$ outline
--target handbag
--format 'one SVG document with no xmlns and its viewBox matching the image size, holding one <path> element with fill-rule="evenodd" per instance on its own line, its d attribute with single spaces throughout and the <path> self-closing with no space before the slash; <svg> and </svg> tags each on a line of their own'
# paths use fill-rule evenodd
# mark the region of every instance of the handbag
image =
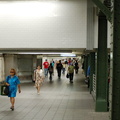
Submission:
<svg viewBox="0 0 120 120">
<path fill-rule="evenodd" d="M 66 78 L 69 78 L 69 74 L 67 72 Z"/>
<path fill-rule="evenodd" d="M 9 94 L 9 87 L 7 86 L 5 86 L 4 90 L 4 94 L 7 95 Z"/>
<path fill-rule="evenodd" d="M 32 79 L 32 82 L 35 83 L 35 80 Z"/>
</svg>

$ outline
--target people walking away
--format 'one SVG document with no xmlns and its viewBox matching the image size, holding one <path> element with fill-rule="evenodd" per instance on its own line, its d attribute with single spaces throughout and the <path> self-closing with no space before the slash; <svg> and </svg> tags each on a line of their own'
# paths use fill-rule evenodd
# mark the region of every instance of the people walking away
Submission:
<svg viewBox="0 0 120 120">
<path fill-rule="evenodd" d="M 70 81 L 70 83 L 73 83 L 74 69 L 76 68 L 73 66 L 73 63 L 71 63 L 68 68 L 69 77 Z"/>
<path fill-rule="evenodd" d="M 69 66 L 72 62 L 71 58 L 69 58 L 68 63 Z"/>
<path fill-rule="evenodd" d="M 10 71 L 10 75 L 6 77 L 6 84 L 9 88 L 9 92 L 8 97 L 10 97 L 10 101 L 11 105 L 10 109 L 13 111 L 14 109 L 15 99 L 17 91 L 18 88 L 18 92 L 21 93 L 20 82 L 19 78 L 16 76 L 16 72 L 15 69 L 11 68 Z"/>
<path fill-rule="evenodd" d="M 59 80 L 61 77 L 61 71 L 63 67 L 62 62 L 61 64 L 61 60 L 59 60 L 59 63 L 57 63 L 56 67 L 58 75 Z"/>
<path fill-rule="evenodd" d="M 68 64 L 67 58 L 65 61 L 65 64 Z"/>
<path fill-rule="evenodd" d="M 75 66 L 75 71 L 77 75 L 78 73 L 79 66 L 77 61 L 76 59 Z"/>
<path fill-rule="evenodd" d="M 62 65 L 63 65 L 62 72 L 62 74 L 65 74 L 65 69 L 66 65 L 64 61 Z"/>
<path fill-rule="evenodd" d="M 40 94 L 40 88 L 42 84 L 42 83 L 44 80 L 43 72 L 40 66 L 38 66 L 36 70 L 34 72 L 34 76 L 35 86 L 37 90 L 37 94 Z"/>
<path fill-rule="evenodd" d="M 49 67 L 48 68 L 48 72 L 49 70 L 50 77 L 49 78 L 51 82 L 52 80 L 53 68 L 53 66 L 51 62 Z"/>
<path fill-rule="evenodd" d="M 48 75 L 48 70 L 49 64 L 47 60 L 47 58 L 43 64 L 44 66 L 44 74 L 46 78 Z"/>
<path fill-rule="evenodd" d="M 53 71 L 52 75 L 54 75 L 54 70 L 55 62 L 52 58 L 52 61 Z"/>
<path fill-rule="evenodd" d="M 65 63 L 65 69 L 68 70 L 68 62 L 66 58 Z"/>
</svg>

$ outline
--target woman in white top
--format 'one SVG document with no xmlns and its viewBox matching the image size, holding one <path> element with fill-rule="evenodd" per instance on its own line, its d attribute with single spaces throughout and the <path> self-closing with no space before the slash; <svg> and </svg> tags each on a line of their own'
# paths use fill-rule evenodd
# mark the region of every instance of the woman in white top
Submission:
<svg viewBox="0 0 120 120">
<path fill-rule="evenodd" d="M 44 77 L 43 78 L 43 73 L 41 72 L 43 72 L 40 66 L 38 66 L 36 70 L 34 72 L 34 76 L 35 86 L 37 90 L 37 93 L 40 94 L 40 87 L 42 84 Z"/>
</svg>

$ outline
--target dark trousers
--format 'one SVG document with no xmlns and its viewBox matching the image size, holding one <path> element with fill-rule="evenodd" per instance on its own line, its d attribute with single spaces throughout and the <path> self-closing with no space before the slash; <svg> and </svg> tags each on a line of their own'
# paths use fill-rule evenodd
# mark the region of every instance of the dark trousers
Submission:
<svg viewBox="0 0 120 120">
<path fill-rule="evenodd" d="M 74 81 L 73 80 L 74 73 L 69 73 L 69 74 L 70 81 Z"/>
<path fill-rule="evenodd" d="M 78 68 L 75 68 L 75 71 L 77 75 L 78 73 Z"/>
<path fill-rule="evenodd" d="M 62 68 L 62 74 L 65 74 L 65 68 Z"/>
<path fill-rule="evenodd" d="M 61 69 L 57 69 L 59 79 L 61 76 Z"/>
<path fill-rule="evenodd" d="M 52 72 L 49 72 L 50 75 L 49 79 L 52 80 Z"/>
</svg>

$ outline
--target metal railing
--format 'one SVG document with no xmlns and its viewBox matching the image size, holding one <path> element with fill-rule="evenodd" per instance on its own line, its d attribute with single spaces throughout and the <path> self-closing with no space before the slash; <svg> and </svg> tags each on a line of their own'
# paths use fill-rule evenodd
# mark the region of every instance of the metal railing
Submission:
<svg viewBox="0 0 120 120">
<path fill-rule="evenodd" d="M 92 94 L 94 98 L 95 101 L 96 99 L 96 76 L 97 75 L 93 74 L 93 89 Z"/>
</svg>

